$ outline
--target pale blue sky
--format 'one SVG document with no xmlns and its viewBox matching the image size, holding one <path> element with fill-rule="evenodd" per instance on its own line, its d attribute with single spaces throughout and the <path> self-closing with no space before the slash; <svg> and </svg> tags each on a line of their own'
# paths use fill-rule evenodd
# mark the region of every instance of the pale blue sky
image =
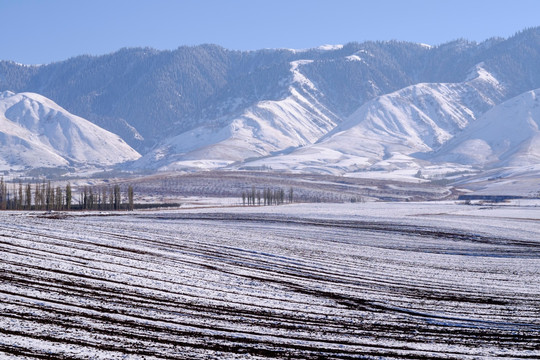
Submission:
<svg viewBox="0 0 540 360">
<path fill-rule="evenodd" d="M 159 49 L 174 49 L 180 46 L 214 43 L 230 49 L 249 50 L 265 48 L 307 48 L 327 44 L 342 44 L 352 41 L 379 40 L 399 40 L 419 42 L 435 45 L 459 38 L 481 41 L 493 36 L 508 37 L 527 27 L 540 26 L 540 0 L 377 0 L 369 1 L 355 0 L 191 0 L 0 0 L 0 60 L 10 60 L 27 64 L 39 64 L 66 59 L 81 54 L 101 55 L 115 51 L 123 47 L 148 46 Z"/>
</svg>

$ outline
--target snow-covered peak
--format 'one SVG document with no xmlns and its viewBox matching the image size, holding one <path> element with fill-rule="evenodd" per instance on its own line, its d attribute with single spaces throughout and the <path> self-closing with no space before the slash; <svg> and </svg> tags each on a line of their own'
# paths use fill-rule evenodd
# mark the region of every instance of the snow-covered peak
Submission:
<svg viewBox="0 0 540 360">
<path fill-rule="evenodd" d="M 71 166 L 83 165 L 104 166 L 137 159 L 141 156 L 117 136 L 95 125 L 84 119 L 70 113 L 51 100 L 38 94 L 32 93 L 23 93 L 3 92 L 0 97 L 0 168 Z"/>
<path fill-rule="evenodd" d="M 513 166 L 523 166 L 540 163 L 540 88 L 533 91 L 529 91 L 498 105 L 487 112 L 478 120 L 435 153 L 434 160 L 460 163 L 469 165 L 497 167 L 512 165 Z"/>
<path fill-rule="evenodd" d="M 314 50 L 323 52 L 330 51 L 340 50 L 345 46 L 341 44 L 332 45 L 330 44 L 324 44 L 326 45 L 322 45 L 315 48 L 295 49 L 288 48 L 284 50 L 286 50 L 295 53 L 303 53 L 308 52 Z"/>
<path fill-rule="evenodd" d="M 421 152 L 428 152 L 439 147 L 447 142 L 476 120 L 479 116 L 501 100 L 503 94 L 497 83 L 492 82 L 490 77 L 477 77 L 465 83 L 422 83 L 410 86 L 389 94 L 383 95 L 365 103 L 328 134 L 316 143 L 279 157 L 261 160 L 256 165 L 266 165 L 276 169 L 288 169 L 327 172 L 341 174 L 359 171 L 379 170 L 413 169 L 411 176 L 420 168 L 414 154 Z"/>
<path fill-rule="evenodd" d="M 485 65 L 482 61 L 481 63 L 477 64 L 469 73 L 466 79 L 466 81 L 480 80 L 484 82 L 489 83 L 495 86 L 499 86 L 500 84 L 499 82 L 494 75 L 485 69 Z"/>
<path fill-rule="evenodd" d="M 317 47 L 317 50 L 325 51 L 329 51 L 340 50 L 343 48 L 343 45 L 339 44 L 334 45 L 326 44 L 324 45 L 320 45 L 322 46 Z"/>
<path fill-rule="evenodd" d="M 5 99 L 11 97 L 15 95 L 15 93 L 11 91 L 2 91 L 4 92 L 0 92 L 0 99 Z"/>
</svg>

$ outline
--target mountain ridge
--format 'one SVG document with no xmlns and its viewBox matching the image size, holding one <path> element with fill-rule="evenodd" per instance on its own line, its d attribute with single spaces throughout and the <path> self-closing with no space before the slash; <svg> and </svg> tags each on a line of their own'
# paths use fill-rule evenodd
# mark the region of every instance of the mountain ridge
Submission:
<svg viewBox="0 0 540 360">
<path fill-rule="evenodd" d="M 489 168 L 499 168 L 511 166 L 526 166 L 532 163 L 540 164 L 540 89 L 535 89 L 517 96 L 487 111 L 480 119 L 435 152 L 430 158 L 439 162 L 452 162 Z M 505 134 L 504 138 L 499 134 Z"/>
<path fill-rule="evenodd" d="M 267 166 L 276 168 L 300 170 L 307 167 L 312 171 L 317 168 L 324 172 L 330 169 L 338 174 L 363 170 L 383 169 L 390 170 L 398 166 L 406 166 L 418 168 L 413 159 L 418 152 L 427 152 L 437 149 L 465 128 L 478 117 L 501 101 L 505 95 L 505 89 L 493 76 L 480 66 L 474 69 L 476 76 L 469 76 L 468 80 L 461 83 L 423 83 L 410 86 L 392 93 L 379 96 L 359 107 L 355 112 L 317 142 L 276 159 L 260 160 L 255 166 Z M 389 161 L 397 154 L 397 161 Z M 308 166 L 302 165 L 305 160 Z"/>
<path fill-rule="evenodd" d="M 0 167 L 11 169 L 18 169 L 45 167 L 54 167 L 109 166 L 119 163 L 135 160 L 141 156 L 130 147 L 118 136 L 98 127 L 90 122 L 68 112 L 49 99 L 34 93 L 16 93 L 6 91 L 0 93 Z"/>
<path fill-rule="evenodd" d="M 160 51 L 148 48 L 126 48 L 104 56 L 80 56 L 60 62 L 34 67 L 19 66 L 13 63 L 0 62 L 0 89 L 18 92 L 28 91 L 39 93 L 58 103 L 68 110 L 120 135 L 131 145 L 145 153 L 173 129 L 178 134 L 225 115 L 229 108 L 221 112 L 217 108 L 233 99 L 241 99 L 244 109 L 262 100 L 280 100 L 288 88 L 283 82 L 289 75 L 290 61 L 314 59 L 314 63 L 304 69 L 305 75 L 313 81 L 325 95 L 333 112 L 345 116 L 369 99 L 420 82 L 457 82 L 476 63 L 472 55 L 463 57 L 463 44 L 445 44 L 429 49 L 418 44 L 402 42 L 365 42 L 345 44 L 342 48 L 329 50 L 311 49 L 302 52 L 286 50 L 233 51 L 214 45 L 183 47 L 173 50 Z M 360 51 L 371 53 L 365 60 L 366 64 L 345 59 Z M 476 52 L 485 46 L 468 45 Z M 467 63 L 455 71 L 456 63 Z M 369 79 L 372 83 L 364 83 L 363 79 Z"/>
<path fill-rule="evenodd" d="M 363 169 L 389 169 L 410 166 L 415 169 L 428 160 L 429 153 L 443 147 L 489 110 L 510 99 L 540 87 L 540 73 L 536 70 L 540 59 L 540 28 L 529 28 L 506 39 L 494 38 L 478 43 L 461 39 L 435 46 L 396 41 L 352 43 L 303 50 L 271 49 L 243 52 L 208 44 L 163 51 L 146 48 L 126 48 L 104 56 L 82 56 L 47 65 L 25 66 L 0 60 L 0 90 L 35 91 L 99 126 L 118 134 L 144 156 L 133 164 L 136 169 L 186 170 L 241 166 L 246 161 L 257 164 L 271 159 L 274 164 L 284 160 L 315 153 L 327 145 L 325 159 L 309 159 L 301 168 L 305 171 L 359 171 Z M 354 128 L 358 135 L 347 137 L 343 133 Z M 327 146 L 333 137 L 335 145 Z"/>
</svg>

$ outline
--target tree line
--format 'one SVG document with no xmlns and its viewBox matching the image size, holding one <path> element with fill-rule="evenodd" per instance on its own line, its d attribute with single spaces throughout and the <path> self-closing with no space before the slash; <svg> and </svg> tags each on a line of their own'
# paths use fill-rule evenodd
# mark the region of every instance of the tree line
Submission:
<svg viewBox="0 0 540 360">
<path fill-rule="evenodd" d="M 68 182 L 64 187 L 58 186 L 54 187 L 50 181 L 46 182 L 31 184 L 24 184 L 20 181 L 9 186 L 7 182 L 0 178 L 0 210 L 43 210 L 48 211 L 53 210 L 57 211 L 70 210 L 127 210 L 132 211 L 134 208 L 134 192 L 133 188 L 130 184 L 125 191 L 123 197 L 121 189 L 119 185 L 98 188 L 86 186 L 79 193 L 79 199 L 74 199 L 71 184 Z M 127 199 L 127 203 L 122 201 L 122 198 Z"/>
<path fill-rule="evenodd" d="M 294 192 L 291 186 L 287 192 L 282 188 L 277 188 L 273 189 L 269 188 L 264 188 L 262 191 L 252 186 L 251 190 L 243 191 L 241 195 L 242 199 L 242 204 L 245 206 L 254 206 L 256 205 L 261 206 L 280 205 L 285 203 L 286 200 L 289 203 L 293 203 L 294 197 Z"/>
<path fill-rule="evenodd" d="M 124 198 L 127 198 L 127 203 L 122 202 L 122 193 L 119 185 L 115 185 L 112 187 L 99 187 L 99 188 L 84 186 L 79 195 L 79 203 L 82 209 L 87 210 L 127 210 L 132 211 L 134 208 L 134 191 L 132 186 L 129 184 L 126 190 Z"/>
</svg>

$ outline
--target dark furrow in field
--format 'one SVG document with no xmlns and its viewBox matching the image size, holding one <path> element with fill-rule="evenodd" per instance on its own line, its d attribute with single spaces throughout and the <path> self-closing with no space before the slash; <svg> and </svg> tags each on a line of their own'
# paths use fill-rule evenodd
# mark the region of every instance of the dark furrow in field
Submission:
<svg viewBox="0 0 540 360">
<path fill-rule="evenodd" d="M 134 323 L 131 328 L 126 329 L 123 335 L 131 340 L 141 341 L 145 343 L 147 349 L 158 344 L 169 346 L 182 347 L 203 348 L 221 351 L 250 353 L 259 355 L 264 354 L 284 355 L 285 353 L 277 349 L 285 348 L 287 353 L 300 351 L 305 355 L 312 353 L 317 356 L 343 358 L 354 357 L 357 353 L 385 356 L 402 355 L 398 357 L 411 358 L 418 356 L 423 359 L 422 352 L 407 346 L 391 346 L 343 342 L 335 343 L 340 347 L 328 347 L 333 343 L 318 339 L 313 341 L 304 340 L 304 345 L 296 344 L 292 342 L 278 342 L 257 338 L 240 336 L 236 334 L 232 336 L 215 334 L 200 334 L 192 331 L 151 326 L 147 324 Z M 29 332 L 15 332 L 0 329 L 0 333 L 15 335 L 21 335 L 32 338 L 43 339 L 60 344 L 74 344 L 82 346 L 93 347 L 100 350 L 115 351 L 122 349 L 118 344 L 119 338 L 113 333 L 119 329 L 104 329 L 93 326 L 82 326 L 75 323 L 63 324 L 55 318 L 36 318 L 29 314 L 26 319 L 37 324 L 58 325 L 68 325 L 70 330 L 82 329 L 90 332 L 93 336 L 91 341 L 83 341 L 73 337 L 47 335 L 43 336 L 33 334 Z M 124 352 L 128 353 L 133 352 L 140 355 L 155 355 L 151 351 L 138 349 Z M 400 354 L 403 350 L 411 352 L 418 355 L 408 354 Z M 447 352 L 447 355 L 459 356 L 463 354 Z M 130 326 L 130 321 L 124 321 L 121 325 Z M 97 334 L 105 336 L 100 338 L 98 343 Z M 192 340 L 180 340 L 178 336 Z M 286 340 L 295 340 L 294 336 Z M 267 346 L 263 349 L 259 349 L 260 346 Z M 310 346 L 308 342 L 315 343 Z M 431 355 L 437 355 L 434 351 Z"/>
<path fill-rule="evenodd" d="M 397 224 L 392 222 L 380 222 L 355 220 L 315 219 L 296 217 L 290 218 L 282 217 L 275 215 L 216 213 L 209 214 L 203 213 L 176 213 L 173 215 L 138 215 L 138 217 L 150 219 L 167 220 L 193 220 L 237 222 L 258 223 L 271 224 L 291 224 L 305 226 L 340 228 L 368 231 L 374 231 L 402 233 L 408 235 L 435 237 L 454 240 L 455 241 L 467 241 L 487 244 L 492 245 L 512 245 L 535 249 L 534 255 L 540 254 L 537 241 L 529 241 L 491 236 L 487 236 L 468 232 L 454 230 L 450 231 L 446 229 L 436 229 L 429 227 L 423 227 L 416 225 Z"/>
<path fill-rule="evenodd" d="M 332 298 L 336 299 L 340 302 L 347 306 L 357 308 L 361 306 L 365 306 L 365 304 L 358 303 L 358 299 L 353 299 L 341 297 L 335 294 L 329 293 L 320 293 L 319 296 L 323 296 L 327 298 Z M 388 311 L 388 309 L 381 308 L 377 310 L 374 304 L 370 304 L 371 309 L 367 309 L 369 310 Z M 102 308 L 94 308 L 90 310 L 105 312 L 106 310 Z M 472 325 L 470 325 L 474 328 L 478 327 L 478 324 L 471 320 Z M 402 310 L 399 311 L 406 313 L 411 316 L 411 312 Z M 501 337 L 502 333 L 499 331 L 497 336 Z M 390 312 L 397 310 L 395 309 L 391 309 Z M 429 317 L 430 316 L 422 315 L 425 317 Z M 114 303 L 116 302 L 111 302 Z M 449 320 L 451 319 L 446 319 Z M 349 326 L 350 328 L 350 323 Z"/>
<path fill-rule="evenodd" d="M 356 277 L 343 278 L 343 275 L 337 272 L 331 272 L 325 269 L 317 268 L 317 274 L 312 277 L 318 276 L 325 281 L 330 279 L 322 275 L 330 277 L 332 281 L 340 281 L 344 283 L 355 284 L 365 279 Z M 272 266 L 273 272 L 279 269 L 283 270 L 282 274 L 286 274 L 294 270 L 303 269 L 300 271 L 308 271 L 314 273 L 314 269 L 305 264 L 303 268 L 299 268 L 296 266 L 287 266 L 273 262 L 267 262 L 257 257 L 257 263 L 253 264 L 257 267 L 263 268 L 267 265 Z M 216 252 L 215 248 L 211 251 L 204 252 L 200 249 L 192 248 L 193 251 L 187 251 L 183 254 L 194 256 L 195 252 L 200 254 L 211 260 L 230 262 L 231 254 Z M 155 240 L 150 240 L 143 238 L 134 238 L 141 243 L 150 244 L 159 244 L 174 249 L 177 245 L 174 243 L 159 242 Z M 253 258 L 240 256 L 235 252 L 233 263 L 248 266 L 253 265 L 246 262 L 255 260 Z M 174 261 L 179 259 L 161 254 L 159 258 L 169 261 Z M 127 237 L 117 234 L 116 237 L 121 240 L 125 238 L 129 238 L 133 239 L 133 237 Z M 383 279 L 377 279 L 378 285 L 386 283 Z M 122 254 L 116 254 L 120 257 L 131 258 Z M 445 288 L 445 290 L 455 291 L 459 289 Z M 442 284 L 433 284 L 440 288 Z M 387 282 L 393 286 L 397 283 Z M 110 236 L 112 233 L 102 233 Z M 418 291 L 417 286 L 413 290 Z M 429 283 L 427 279 L 424 283 Z M 509 299 L 510 302 L 515 299 Z M 493 300 L 497 302 L 502 300 Z M 246 263 L 242 263 L 245 259 Z M 449 286 L 447 283 L 445 286 Z"/>
<path fill-rule="evenodd" d="M 400 293 L 403 296 L 410 296 L 409 292 L 414 292 L 414 297 L 419 297 L 426 299 L 465 302 L 490 303 L 492 304 L 505 305 L 511 302 L 524 301 L 521 298 L 513 297 L 502 299 L 490 299 L 483 297 L 476 297 L 472 294 L 447 295 L 441 294 L 441 290 L 449 291 L 454 289 L 443 288 L 440 284 L 431 284 L 438 286 L 435 288 L 426 288 L 398 286 L 396 281 L 391 282 L 387 281 L 377 281 L 377 287 L 386 287 L 380 291 Z M 301 274 L 305 278 L 309 277 L 313 280 L 327 281 L 331 281 L 335 284 L 340 283 L 344 285 L 350 284 L 356 286 L 352 290 L 359 291 L 358 286 L 366 287 L 365 279 L 362 283 L 357 279 L 346 279 L 335 277 L 339 274 L 332 273 L 328 273 L 323 277 L 324 272 L 320 272 L 315 275 L 312 269 L 311 273 Z M 277 271 L 282 267 L 272 267 L 273 271 L 285 276 L 294 276 L 298 273 L 294 267 L 285 272 Z M 159 270 L 157 274 L 150 274 L 146 273 L 144 277 L 159 278 Z M 263 268 L 267 265 L 272 265 L 269 263 L 262 266 L 251 266 L 254 268 Z M 221 292 L 234 294 L 236 293 L 225 290 Z M 140 270 L 142 269 L 132 266 L 128 267 Z M 74 257 L 76 258 L 88 260 L 89 258 Z M 112 262 L 104 261 L 104 263 L 115 264 Z M 310 270 L 307 266 L 305 270 Z M 295 270 L 292 274 L 290 270 Z M 260 298 L 264 298 L 262 295 Z"/>
<path fill-rule="evenodd" d="M 166 329 L 154 329 L 146 326 L 141 330 L 152 332 L 144 333 L 135 333 L 129 328 L 124 334 L 130 340 L 143 341 L 147 350 L 141 350 L 123 351 L 127 353 L 133 352 L 140 355 L 153 355 L 148 349 L 158 345 L 172 346 L 177 347 L 206 349 L 236 353 L 247 353 L 275 357 L 279 357 L 296 352 L 301 352 L 301 358 L 355 358 L 366 355 L 414 359 L 448 357 L 458 359 L 465 354 L 457 352 L 446 351 L 443 355 L 431 350 L 430 356 L 426 356 L 425 351 L 418 350 L 408 346 L 392 346 L 384 345 L 335 343 L 340 346 L 336 348 L 329 347 L 330 343 L 325 346 L 324 341 L 316 340 L 319 346 L 302 345 L 288 342 L 282 343 L 255 338 L 243 338 L 236 335 L 232 336 L 227 336 L 199 334 L 187 331 Z M 79 326 L 75 324 L 67 324 L 71 330 L 79 328 L 90 331 L 95 339 L 97 334 L 111 336 L 109 343 L 103 337 L 96 341 L 82 341 L 75 338 L 70 338 L 54 336 L 37 336 L 31 333 L 20 332 L 0 331 L 0 333 L 22 335 L 30 338 L 43 339 L 59 344 L 76 344 L 80 346 L 91 347 L 102 350 L 113 351 L 121 351 L 126 344 L 118 345 L 119 338 L 111 335 L 111 331 L 101 329 L 90 326 Z M 51 319 L 33 319 L 29 316 L 30 320 L 36 323 L 51 324 Z M 179 340 L 178 335 L 193 341 Z M 353 349 L 346 347 L 354 345 Z M 167 356 L 164 358 L 176 358 Z M 130 324 L 126 322 L 126 326 Z"/>
<path fill-rule="evenodd" d="M 486 304 L 499 305 L 503 305 L 507 304 L 508 300 L 502 301 L 493 301 L 493 299 L 484 297 L 484 298 L 476 296 L 472 297 L 469 297 L 463 294 L 459 295 L 446 295 L 440 296 L 439 301 L 451 301 L 463 303 L 468 302 Z M 386 293 L 387 292 L 401 293 L 404 297 L 406 294 L 403 289 L 395 288 L 392 289 L 385 289 Z M 419 296 L 418 297 L 426 299 L 436 299 L 436 297 L 427 296 L 425 292 L 418 291 Z M 281 281 L 281 282 L 273 280 L 274 284 L 278 283 L 285 286 L 289 287 L 294 286 L 294 283 Z M 250 278 L 261 282 L 262 283 L 270 281 L 270 278 L 258 278 L 251 276 Z M 50 271 L 47 269 L 34 266 L 27 268 L 33 268 L 38 269 L 44 271 Z M 76 276 L 80 277 L 80 275 L 71 273 L 62 273 L 63 275 L 67 275 Z M 185 293 L 181 295 L 192 296 L 190 293 Z M 175 295 L 179 295 L 181 294 L 177 292 L 171 293 Z M 100 278 L 96 278 L 93 280 L 100 280 Z M 440 293 L 440 288 L 436 290 Z M 252 298 L 257 296 L 250 295 Z M 171 285 L 180 285 L 172 283 Z M 223 290 L 219 291 L 226 292 L 228 291 Z M 258 298 L 263 299 L 263 297 L 258 297 Z M 155 289 L 150 288 L 151 291 Z M 520 298 L 521 302 L 524 300 Z M 231 274 L 238 275 L 233 273 Z"/>
<path fill-rule="evenodd" d="M 0 331 L 7 339 L 21 337 L 39 344 L 58 345 L 54 358 L 79 359 L 76 353 L 61 349 L 93 349 L 98 357 L 129 355 L 171 359 L 204 358 L 204 354 L 224 358 L 237 354 L 266 358 L 345 359 L 460 359 L 482 357 L 526 359 L 540 358 L 540 306 L 536 291 L 515 290 L 514 275 L 506 270 L 489 279 L 498 285 L 496 289 L 477 289 L 449 281 L 451 277 L 413 278 L 411 273 L 399 273 L 412 265 L 419 266 L 425 274 L 443 272 L 468 275 L 449 265 L 428 262 L 432 253 L 452 258 L 444 251 L 467 252 L 466 244 L 481 244 L 480 253 L 495 259 L 502 253 L 508 257 L 489 261 L 486 271 L 499 262 L 512 264 L 513 258 L 536 261 L 540 256 L 537 242 L 473 233 L 399 224 L 338 220 L 321 220 L 228 214 L 176 214 L 137 216 L 141 222 L 148 221 L 149 227 L 122 222 L 122 217 L 105 219 L 106 228 L 89 219 L 21 221 L 22 226 L 10 225 L 0 231 Z M 51 355 L 35 347 L 0 341 L 0 353 L 39 359 Z M 401 259 L 391 257 L 417 251 L 422 257 Z M 273 244 L 256 243 L 273 229 L 277 231 L 269 239 Z M 233 246 L 229 238 L 239 231 L 241 244 Z M 448 250 L 434 248 L 439 241 L 454 244 Z M 364 235 L 382 243 L 354 242 Z M 370 254 L 362 254 L 362 246 L 370 248 Z M 484 268 L 470 268 L 481 276 Z M 534 280 L 535 271 L 533 267 L 527 274 Z M 399 241 L 409 241 L 412 247 L 400 245 Z M 358 256 L 352 257 L 343 249 L 348 249 Z M 157 219 L 164 228 L 151 223 Z M 297 239 L 291 244 L 287 234 Z M 49 227 L 60 224 L 56 231 Z M 319 243 L 324 249 L 316 252 Z"/>
<path fill-rule="evenodd" d="M 229 254 L 216 253 L 215 248 L 210 252 L 201 252 L 201 249 L 192 248 L 190 252 L 184 252 L 188 255 L 192 255 L 196 252 L 200 253 L 205 259 L 220 260 L 227 262 L 231 262 Z M 290 273 L 290 269 L 297 269 L 294 267 L 287 267 L 281 264 L 269 263 L 265 263 L 257 259 L 257 267 L 264 267 L 264 263 L 273 267 L 274 271 L 279 268 L 286 270 L 282 273 L 284 274 Z M 154 240 L 151 241 L 143 238 L 134 238 L 138 241 L 145 243 L 149 243 L 153 244 L 158 243 L 164 246 L 169 246 L 169 248 L 176 248 L 176 243 L 170 243 L 158 242 Z M 331 280 L 346 282 L 353 284 L 356 282 L 360 282 L 365 279 L 352 277 L 351 276 L 346 280 L 342 277 L 335 277 Z M 330 276 L 338 276 L 341 274 L 334 272 L 328 272 L 327 270 L 318 268 L 316 276 L 322 276 L 322 274 Z M 243 259 L 250 261 L 253 259 L 249 258 L 243 258 L 234 253 L 234 259 L 233 264 L 248 265 L 246 264 L 242 264 Z M 377 282 L 378 287 L 388 281 L 378 277 Z M 431 284 L 440 289 L 441 284 Z M 116 235 L 119 239 L 123 239 L 124 235 Z M 415 284 L 414 291 L 418 291 L 418 285 Z M 124 256 L 127 258 L 131 258 L 119 253 L 118 256 Z M 448 289 L 447 290 L 455 291 L 458 289 Z M 395 286 L 396 282 L 391 283 L 391 285 Z M 429 283 L 428 279 L 424 283 L 430 284 Z M 164 255 L 160 255 L 164 258 L 168 258 Z M 321 279 L 325 281 L 329 279 L 325 278 Z M 169 257 L 168 260 L 175 260 Z M 315 270 L 308 268 L 304 268 L 310 270 Z M 110 232 L 106 234 L 110 236 Z M 493 300 L 497 302 L 501 300 Z M 133 255 L 133 258 L 138 255 Z M 461 288 L 459 291 L 463 291 Z M 512 301 L 513 299 L 508 300 Z"/>
<path fill-rule="evenodd" d="M 329 319 L 325 322 L 319 321 L 313 328 L 309 328 L 309 320 L 302 326 L 286 326 L 292 317 L 282 314 L 278 315 L 274 314 L 274 318 L 282 317 L 283 324 L 280 324 L 280 328 L 289 328 L 292 330 L 315 329 L 319 326 L 325 326 L 325 333 L 329 335 L 341 333 L 337 331 L 332 331 L 332 325 L 336 325 L 335 329 L 341 328 L 350 331 L 356 332 L 356 330 L 373 330 L 377 324 L 355 323 L 345 322 L 337 323 L 338 319 Z M 139 315 L 130 311 L 123 311 L 119 310 L 115 299 L 111 299 L 110 304 L 114 304 L 115 310 L 99 307 L 93 307 L 85 306 L 84 309 L 105 313 L 126 315 L 138 317 Z M 456 335 L 472 335 L 476 336 L 475 329 L 480 329 L 479 331 L 485 333 L 484 328 L 473 323 L 468 326 L 459 325 L 456 329 L 461 331 L 450 331 Z M 227 312 L 224 308 L 214 309 L 211 307 L 200 307 L 196 310 L 202 311 L 199 315 L 203 315 L 205 311 L 211 313 L 213 312 L 234 317 L 235 313 L 234 311 Z M 181 312 L 187 309 L 191 309 L 193 305 L 185 303 L 178 303 L 176 309 L 168 309 L 169 313 Z M 422 333 L 422 324 L 417 321 L 415 325 L 401 326 L 400 331 L 405 334 L 410 331 L 412 326 L 416 326 L 416 332 Z M 350 307 L 356 307 L 355 299 L 343 299 L 342 297 L 341 302 Z M 386 322 L 383 327 L 388 327 L 392 326 L 396 332 L 399 325 L 406 325 L 406 321 L 402 321 L 396 325 Z M 505 332 L 512 333 L 504 330 L 494 332 L 499 339 L 506 338 Z M 260 319 L 269 319 L 272 314 L 265 312 L 259 312 Z M 534 332 L 534 327 L 527 336 L 522 336 L 523 340 L 532 336 L 538 335 L 538 331 Z M 241 321 L 245 321 L 246 314 L 242 311 L 241 313 L 236 313 L 236 315 L 241 316 Z M 182 323 L 174 322 L 178 324 L 193 326 L 193 323 Z M 335 294 L 322 294 L 322 296 L 335 297 Z M 518 338 L 514 335 L 510 335 L 509 339 L 515 340 Z M 528 328 L 522 326 L 521 331 L 525 333 Z M 294 320 L 304 321 L 309 319 L 301 318 L 297 318 Z M 151 310 L 143 306 L 137 309 Z M 275 325 L 275 320 L 267 325 Z M 208 314 L 206 318 L 210 319 L 213 317 Z M 58 311 L 60 310 L 48 309 L 47 311 Z M 516 331 L 519 326 L 517 326 L 511 331 Z M 52 301 L 44 298 L 43 301 Z M 33 300 L 41 300 L 41 298 L 36 298 Z M 429 316 L 423 315 L 428 320 Z M 61 305 L 63 302 L 55 302 Z M 430 325 L 427 322 L 424 326 Z M 77 308 L 81 305 L 75 305 Z M 66 305 L 71 305 L 67 302 Z M 393 312 L 390 309 L 389 313 Z M 139 304 L 136 303 L 130 305 Z"/>
</svg>

